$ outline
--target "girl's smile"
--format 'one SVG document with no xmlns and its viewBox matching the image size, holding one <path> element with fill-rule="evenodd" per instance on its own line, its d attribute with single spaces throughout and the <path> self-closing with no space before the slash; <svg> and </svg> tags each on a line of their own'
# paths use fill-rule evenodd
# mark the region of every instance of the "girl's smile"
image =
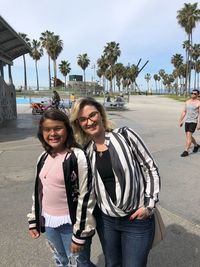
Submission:
<svg viewBox="0 0 200 267">
<path fill-rule="evenodd" d="M 43 131 L 43 135 L 45 142 L 53 148 L 54 153 L 62 152 L 65 148 L 64 145 L 67 138 L 67 133 L 66 128 L 64 124 L 64 122 L 56 120 L 46 119 L 43 123 L 42 127 Z"/>
</svg>

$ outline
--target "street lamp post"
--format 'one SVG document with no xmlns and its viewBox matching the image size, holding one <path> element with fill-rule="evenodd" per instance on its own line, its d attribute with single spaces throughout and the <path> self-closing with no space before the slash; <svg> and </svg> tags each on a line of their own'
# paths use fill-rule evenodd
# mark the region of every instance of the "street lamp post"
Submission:
<svg viewBox="0 0 200 267">
<path fill-rule="evenodd" d="M 95 74 L 96 70 L 96 66 L 94 63 L 91 67 L 92 70 L 93 68 L 93 77 L 94 91 L 95 94 L 96 85 L 95 87 L 95 78 L 96 80 Z"/>
</svg>

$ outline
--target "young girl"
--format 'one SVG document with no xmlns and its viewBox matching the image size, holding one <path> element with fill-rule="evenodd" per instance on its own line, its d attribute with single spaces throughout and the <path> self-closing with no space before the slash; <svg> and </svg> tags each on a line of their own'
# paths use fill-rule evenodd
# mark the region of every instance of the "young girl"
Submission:
<svg viewBox="0 0 200 267">
<path fill-rule="evenodd" d="M 39 237 L 41 232 L 45 231 L 49 245 L 53 249 L 55 262 L 57 266 L 68 266 L 68 258 L 72 252 L 78 254 L 77 261 L 79 267 L 90 267 L 96 266 L 90 262 L 90 250 L 91 238 L 94 233 L 95 222 L 92 215 L 95 199 L 93 194 L 92 181 L 92 176 L 89 164 L 85 154 L 78 146 L 74 138 L 72 129 L 67 116 L 59 110 L 52 109 L 44 112 L 39 124 L 38 137 L 43 146 L 45 151 L 40 156 L 37 163 L 36 174 L 35 189 L 33 197 L 32 213 L 28 214 L 29 230 L 31 237 L 35 239 Z"/>
</svg>

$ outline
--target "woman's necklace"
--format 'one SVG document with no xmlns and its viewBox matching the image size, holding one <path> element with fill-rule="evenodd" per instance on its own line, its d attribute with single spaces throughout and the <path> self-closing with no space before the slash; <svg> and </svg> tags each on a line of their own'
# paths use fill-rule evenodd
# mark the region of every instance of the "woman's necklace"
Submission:
<svg viewBox="0 0 200 267">
<path fill-rule="evenodd" d="M 96 152 L 98 153 L 99 157 L 102 157 L 105 151 L 109 149 L 108 148 L 104 143 L 100 144 L 97 144 L 96 142 Z"/>
<path fill-rule="evenodd" d="M 103 151 L 100 151 L 99 153 L 99 157 L 102 157 L 103 155 Z"/>
</svg>

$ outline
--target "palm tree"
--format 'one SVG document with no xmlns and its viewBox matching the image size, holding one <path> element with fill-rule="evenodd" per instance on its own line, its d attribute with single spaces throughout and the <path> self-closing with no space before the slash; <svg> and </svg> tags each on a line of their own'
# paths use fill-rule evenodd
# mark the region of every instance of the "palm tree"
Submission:
<svg viewBox="0 0 200 267">
<path fill-rule="evenodd" d="M 186 88 L 185 86 L 187 74 L 187 64 L 182 64 L 178 67 L 177 71 L 178 69 L 178 74 L 180 81 L 180 93 L 184 93 L 184 90 L 186 93 L 185 89 L 186 91 L 185 87 Z"/>
<path fill-rule="evenodd" d="M 200 60 L 198 60 L 196 61 L 196 65 L 197 79 L 197 88 L 199 91 L 199 80 L 200 66 Z"/>
<path fill-rule="evenodd" d="M 159 78 L 159 75 L 158 74 L 154 74 L 153 79 L 154 77 L 155 82 L 156 92 L 157 94 L 157 82 Z"/>
<path fill-rule="evenodd" d="M 159 93 L 161 93 L 160 90 L 160 82 L 161 78 L 158 74 L 157 80 L 159 83 Z"/>
<path fill-rule="evenodd" d="M 191 47 L 192 47 L 193 31 L 193 30 L 196 26 L 197 22 L 199 22 L 200 18 L 200 10 L 198 9 L 197 8 L 198 3 L 191 4 L 189 3 L 184 3 L 184 7 L 176 12 L 178 13 L 177 17 L 178 23 L 185 31 L 188 35 L 188 42 Z M 187 87 L 187 80 L 186 78 L 186 92 L 190 90 L 191 70 L 191 55 L 190 50 L 188 50 L 187 59 L 186 57 L 186 62 L 188 66 L 188 88 Z M 187 90 L 188 89 L 189 87 L 189 90 Z"/>
<path fill-rule="evenodd" d="M 85 73 L 86 68 L 88 67 L 90 63 L 90 59 L 88 57 L 87 53 L 82 54 L 78 55 L 77 59 L 77 63 L 81 68 L 83 70 L 84 80 L 84 89 L 87 96 L 86 84 Z"/>
<path fill-rule="evenodd" d="M 59 35 L 52 35 L 51 37 L 50 35 L 49 42 L 49 49 L 48 49 L 50 57 L 53 61 L 54 69 L 54 87 L 58 86 L 57 85 L 57 68 L 56 61 L 59 55 L 63 49 L 63 41 L 61 40 Z"/>
<path fill-rule="evenodd" d="M 173 64 L 175 68 L 178 68 L 182 63 L 183 65 L 183 56 L 180 54 L 176 54 L 174 55 L 173 55 L 171 59 L 171 63 Z"/>
<path fill-rule="evenodd" d="M 151 75 L 148 73 L 147 73 L 144 78 L 145 78 L 145 79 L 147 83 L 147 87 L 149 93 L 150 91 L 149 82 L 151 79 Z"/>
<path fill-rule="evenodd" d="M 62 60 L 60 64 L 59 65 L 59 69 L 62 74 L 63 74 L 65 81 L 65 90 L 66 88 L 66 78 L 67 74 L 69 74 L 71 70 L 70 65 L 70 63 L 68 61 Z"/>
<path fill-rule="evenodd" d="M 129 71 L 129 78 L 131 82 L 134 86 L 135 88 L 135 92 L 137 88 L 139 90 L 140 90 L 136 82 L 136 78 L 137 78 L 140 71 L 139 72 L 139 68 L 138 65 L 132 64 Z"/>
<path fill-rule="evenodd" d="M 105 77 L 111 84 L 112 76 L 113 78 L 111 71 L 111 69 L 107 69 L 105 73 Z"/>
<path fill-rule="evenodd" d="M 174 81 L 174 78 L 172 74 L 165 74 L 164 78 L 163 79 L 163 84 L 167 87 L 168 91 L 168 93 L 169 93 L 171 89 L 171 85 Z"/>
<path fill-rule="evenodd" d="M 105 47 L 104 48 L 103 52 L 108 65 L 109 65 L 111 73 L 110 86 L 110 91 L 111 93 L 113 89 L 112 87 L 113 71 L 113 67 L 115 63 L 116 63 L 118 58 L 121 54 L 120 47 L 119 49 L 119 44 L 113 41 L 108 43 L 107 43 Z"/>
<path fill-rule="evenodd" d="M 26 62 L 25 53 L 23 56 L 24 70 L 24 89 L 26 92 L 27 88 L 27 75 L 26 66 Z M 23 33 L 21 33 L 19 32 L 20 37 L 30 46 L 30 40 L 27 36 L 27 34 Z"/>
<path fill-rule="evenodd" d="M 118 89 L 119 93 L 120 92 L 121 78 L 122 80 L 124 69 L 124 65 L 121 63 L 117 63 L 116 65 L 115 63 L 113 70 L 116 77 L 116 82 Z"/>
<path fill-rule="evenodd" d="M 197 22 L 199 22 L 200 18 L 200 11 L 198 8 L 197 10 L 198 3 L 190 4 L 192 3 L 184 3 L 184 7 L 176 12 L 179 14 L 177 16 L 178 24 L 180 24 L 180 26 L 184 28 L 185 31 L 188 35 L 188 40 L 192 45 L 192 38 L 193 30 L 196 26 Z"/>
<path fill-rule="evenodd" d="M 159 71 L 159 75 L 161 79 L 161 91 L 162 89 L 163 80 L 165 75 L 165 70 L 164 69 L 160 69 Z"/>
<path fill-rule="evenodd" d="M 180 54 L 177 54 L 173 55 L 171 59 L 171 63 L 174 65 L 175 69 L 173 72 L 173 74 L 177 81 L 177 86 L 179 86 L 179 84 L 178 77 L 179 79 L 178 68 L 181 67 L 179 66 L 183 64 L 183 56 Z"/>
<path fill-rule="evenodd" d="M 51 90 L 51 73 L 50 58 L 51 60 L 50 55 L 50 47 L 51 39 L 54 34 L 54 32 L 51 32 L 47 30 L 46 31 L 41 33 L 40 41 L 41 41 L 43 49 L 44 47 L 48 55 L 48 66 L 49 82 L 49 87 Z"/>
<path fill-rule="evenodd" d="M 97 61 L 97 74 L 100 78 L 103 77 L 103 86 L 105 92 L 105 73 L 109 66 L 106 60 L 105 55 L 102 55 L 101 58 L 100 57 Z"/>
<path fill-rule="evenodd" d="M 39 81 L 38 74 L 37 61 L 40 60 L 40 59 L 43 54 L 43 50 L 41 46 L 41 43 L 38 41 L 34 39 L 33 40 L 31 44 L 31 51 L 30 55 L 35 61 L 36 76 L 37 82 L 37 92 L 39 89 Z"/>
<path fill-rule="evenodd" d="M 196 64 L 198 59 L 200 55 L 200 44 L 194 44 L 192 48 L 192 51 L 191 56 L 192 60 L 194 60 L 193 64 L 195 73 L 193 74 L 195 75 L 194 78 L 194 89 L 196 89 L 197 81 L 197 77 Z"/>
</svg>

